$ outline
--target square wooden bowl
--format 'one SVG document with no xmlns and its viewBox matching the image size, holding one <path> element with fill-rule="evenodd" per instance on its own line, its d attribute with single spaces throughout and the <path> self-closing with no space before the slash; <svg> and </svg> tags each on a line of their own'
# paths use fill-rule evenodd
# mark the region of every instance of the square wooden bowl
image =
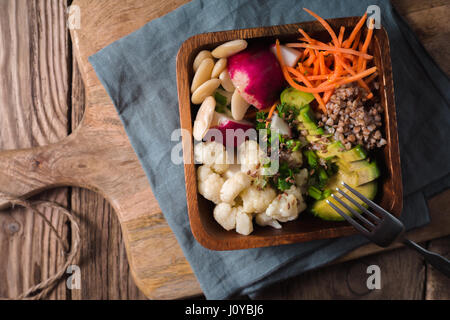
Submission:
<svg viewBox="0 0 450 320">
<path fill-rule="evenodd" d="M 351 235 L 357 233 L 354 228 L 345 222 L 330 222 L 321 220 L 306 212 L 301 213 L 297 220 L 282 224 L 283 228 L 278 230 L 270 227 L 260 227 L 255 224 L 255 228 L 252 234 L 248 236 L 242 236 L 233 231 L 225 231 L 213 218 L 213 203 L 199 195 L 197 189 L 196 166 L 194 162 L 192 128 L 198 107 L 192 105 L 190 99 L 190 84 L 193 77 L 192 67 L 194 59 L 199 51 L 206 49 L 211 50 L 225 42 L 236 39 L 245 39 L 250 43 L 254 41 L 265 41 L 269 43 L 274 43 L 277 37 L 282 42 L 295 41 L 299 38 L 298 27 L 302 28 L 310 35 L 319 39 L 326 40 L 330 38 L 318 21 L 295 24 L 199 34 L 190 38 L 183 43 L 177 56 L 177 78 L 179 105 L 181 127 L 185 133 L 182 138 L 188 212 L 193 235 L 204 247 L 214 250 L 231 250 L 280 245 L 322 239 L 333 238 Z M 382 105 L 384 109 L 384 135 L 388 143 L 384 148 L 375 152 L 374 156 L 379 164 L 381 173 L 378 193 L 375 201 L 392 213 L 399 217 L 402 209 L 402 185 L 394 93 L 388 35 L 383 28 L 375 30 L 373 40 L 369 51 L 374 57 L 374 62 L 379 71 L 380 92 Z M 350 17 L 327 20 L 336 32 L 340 26 L 345 26 L 347 31 L 352 30 L 360 17 Z"/>
</svg>

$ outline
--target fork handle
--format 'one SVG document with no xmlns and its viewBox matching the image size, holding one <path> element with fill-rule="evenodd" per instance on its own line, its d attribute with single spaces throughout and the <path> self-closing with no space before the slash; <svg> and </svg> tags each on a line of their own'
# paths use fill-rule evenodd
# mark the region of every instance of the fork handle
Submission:
<svg viewBox="0 0 450 320">
<path fill-rule="evenodd" d="M 436 253 L 427 250 L 420 246 L 416 243 L 408 239 L 403 239 L 404 244 L 420 253 L 428 263 L 429 263 L 435 268 L 441 272 L 445 275 L 450 278 L 450 261 L 444 257 Z"/>
</svg>

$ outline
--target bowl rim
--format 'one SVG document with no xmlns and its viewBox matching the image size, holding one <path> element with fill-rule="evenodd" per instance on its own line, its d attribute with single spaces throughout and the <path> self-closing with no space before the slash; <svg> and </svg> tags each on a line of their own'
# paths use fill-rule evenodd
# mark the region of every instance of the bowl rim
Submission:
<svg viewBox="0 0 450 320">
<path fill-rule="evenodd" d="M 191 231 L 198 242 L 207 249 L 220 251 L 225 250 L 235 250 L 295 243 L 323 239 L 328 239 L 357 234 L 359 233 L 349 225 L 343 225 L 337 228 L 338 232 L 333 232 L 327 229 L 320 231 L 305 232 L 301 233 L 275 234 L 269 237 L 260 235 L 238 236 L 229 239 L 215 237 L 204 228 L 199 209 L 196 172 L 196 166 L 194 162 L 193 149 L 194 143 L 192 135 L 192 118 L 189 86 L 190 82 L 187 69 L 190 55 L 196 50 L 200 50 L 202 46 L 215 45 L 234 39 L 250 39 L 288 36 L 293 34 L 282 31 L 296 30 L 300 27 L 307 29 L 318 29 L 322 26 L 316 21 L 307 21 L 290 24 L 202 33 L 190 37 L 183 42 L 177 54 L 176 61 L 177 86 L 181 129 L 182 133 L 183 161 L 185 175 L 186 193 L 188 212 Z M 380 61 L 383 65 L 383 90 L 386 103 L 385 111 L 390 120 L 384 125 L 389 144 L 388 153 L 390 160 L 386 165 L 389 172 L 393 173 L 394 167 L 400 168 L 400 162 L 394 90 L 389 40 L 386 30 L 382 27 L 374 32 L 374 38 L 383 37 L 386 47 L 382 48 L 387 52 Z M 389 211 L 399 217 L 403 208 L 401 171 L 391 178 L 395 191 Z M 331 25 L 340 25 L 345 22 L 354 26 L 361 17 L 342 17 L 344 18 L 326 19 Z M 217 41 L 208 42 L 204 39 L 213 38 Z M 386 86 L 391 90 L 390 94 L 386 94 Z M 189 103 L 186 103 L 186 91 L 188 99 Z"/>
</svg>

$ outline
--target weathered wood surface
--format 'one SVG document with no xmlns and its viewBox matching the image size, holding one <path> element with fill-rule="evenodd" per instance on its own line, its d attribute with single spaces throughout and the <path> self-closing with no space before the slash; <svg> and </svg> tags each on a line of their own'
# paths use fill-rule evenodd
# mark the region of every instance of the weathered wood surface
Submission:
<svg viewBox="0 0 450 320">
<path fill-rule="evenodd" d="M 11 36 L 25 48 L 15 58 L 20 67 L 14 66 L 13 62 L 3 63 L 5 58 L 0 54 L 2 72 L 0 76 L 0 149 L 11 149 L 43 145 L 59 140 L 79 124 L 84 104 L 83 91 L 79 76 L 74 69 L 72 77 L 70 56 L 67 52 L 59 57 L 49 54 L 47 45 L 56 45 L 54 28 L 48 28 L 46 16 L 59 12 L 47 2 L 43 1 L 7 0 L 0 4 L 1 14 L 10 18 L 0 21 L 0 40 Z M 118 220 L 113 210 L 102 197 L 90 191 L 78 189 L 57 189 L 58 197 L 50 195 L 58 201 L 70 205 L 81 218 L 83 242 L 80 259 L 82 271 L 82 290 L 66 291 L 63 283 L 49 298 L 56 299 L 135 299 L 144 297 L 132 283 Z M 365 284 L 365 271 L 356 265 L 343 273 L 343 266 L 352 262 L 315 271 L 290 281 L 293 286 L 274 288 L 261 294 L 267 298 L 353 298 L 361 296 L 365 298 L 449 298 L 449 282 L 443 282 L 432 268 L 424 265 L 416 255 L 404 249 L 399 249 L 393 252 L 380 254 L 359 260 L 377 264 L 390 270 L 394 267 L 403 272 L 388 272 L 382 275 L 385 282 L 390 285 L 377 292 L 361 295 L 358 290 Z M 55 243 L 38 219 L 17 211 L 9 211 L 0 216 L 0 276 L 7 280 L 7 286 L 0 285 L 0 297 L 15 295 L 36 281 L 53 271 L 56 252 Z M 448 34 L 449 29 L 445 20 L 448 13 L 448 1 L 432 1 L 428 2 L 396 0 L 395 4 L 417 32 L 426 46 L 444 69 L 450 65 L 447 55 L 448 50 L 438 38 Z M 186 1 L 152 1 L 147 13 L 148 20 L 168 12 Z M 448 206 L 444 206 L 449 192 L 432 200 L 432 215 L 448 215 Z M 430 247 L 448 253 L 449 238 L 431 242 Z M 67 86 L 59 96 L 50 85 L 44 87 L 43 80 L 55 84 Z M 13 73 L 7 69 L 16 68 L 34 75 L 8 78 Z M 32 42 L 28 41 L 30 26 L 21 21 L 28 21 L 39 33 Z M 66 75 L 58 80 L 49 70 L 65 69 Z M 437 39 L 431 31 L 429 21 L 441 32 Z M 346 285 L 344 278 L 358 274 L 350 285 Z M 18 20 L 11 17 L 9 11 L 25 16 Z M 41 67 L 31 68 L 30 61 L 39 61 Z M 61 231 L 66 232 L 64 222 L 56 223 Z M 7 38 L 0 42 L 3 48 L 12 41 Z M 45 66 L 41 59 L 49 59 L 53 67 Z M 324 294 L 331 285 L 336 295 Z M 59 22 L 60 32 L 65 35 L 64 22 Z M 139 229 L 138 220 L 134 220 L 129 226 Z M 416 281 L 409 281 L 414 271 L 418 271 Z M 66 37 L 64 44 L 57 44 L 58 48 L 66 47 L 69 42 Z M 16 11 L 15 4 L 24 8 L 30 7 L 24 11 Z M 131 31 L 129 24 L 124 30 L 118 30 L 125 34 Z M 99 103 L 110 104 L 109 99 L 99 99 Z M 123 18 L 131 20 L 132 9 Z M 30 279 L 22 279 L 23 274 L 31 274 Z M 104 41 L 109 42 L 114 40 L 106 35 Z M 316 281 L 307 282 L 308 277 L 315 277 Z M 434 12 L 432 21 L 427 13 Z M 19 221 L 19 232 L 13 232 L 18 229 L 15 221 Z M 61 121 L 64 125 L 60 129 L 57 124 Z M 197 286 L 191 292 L 200 292 Z M 54 97 L 65 97 L 61 101 Z M 59 6 L 66 6 L 61 0 Z M 47 193 L 39 197 L 49 197 Z M 96 1 L 101 5 L 105 1 Z M 127 1 L 128 6 L 134 1 Z"/>
<path fill-rule="evenodd" d="M 65 13 L 66 5 L 64 1 L 15 0 L 11 1 L 0 1 L 0 104 L 0 150 L 34 147 L 56 142 L 67 135 L 67 128 L 69 108 L 67 102 L 70 83 L 68 77 L 68 33 L 65 27 Z M 54 235 L 40 217 L 34 215 L 28 210 L 18 209 L 0 213 L 0 297 L 14 297 L 38 282 L 53 274 L 56 270 L 56 264 L 60 262 L 59 246 Z M 66 187 L 41 194 L 39 198 L 51 200 L 67 206 L 68 192 Z M 45 210 L 46 217 L 53 222 L 59 233 L 66 237 L 67 231 L 64 219 L 51 210 Z M 61 283 L 48 298 L 55 299 L 67 299 L 65 284 Z"/>
</svg>

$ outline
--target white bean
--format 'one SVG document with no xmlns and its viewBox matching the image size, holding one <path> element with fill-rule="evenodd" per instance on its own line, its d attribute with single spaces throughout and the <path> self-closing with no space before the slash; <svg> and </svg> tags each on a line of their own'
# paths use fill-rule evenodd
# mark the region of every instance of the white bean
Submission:
<svg viewBox="0 0 450 320">
<path fill-rule="evenodd" d="M 221 81 L 222 86 L 226 91 L 230 92 L 234 92 L 235 90 L 235 88 L 231 80 L 229 73 L 227 69 L 224 69 L 219 76 L 219 78 Z"/>
<path fill-rule="evenodd" d="M 211 96 L 205 97 L 205 99 L 199 109 L 196 118 L 194 122 L 193 131 L 193 136 L 196 140 L 201 141 L 206 134 L 211 124 L 215 112 L 216 100 Z"/>
<path fill-rule="evenodd" d="M 194 72 L 196 72 L 202 61 L 207 58 L 213 58 L 211 52 L 207 50 L 204 50 L 199 52 L 194 60 L 193 64 L 193 68 Z"/>
<path fill-rule="evenodd" d="M 247 48 L 248 43 L 244 40 L 234 40 L 225 43 L 219 46 L 215 49 L 212 52 L 212 56 L 218 59 L 223 58 L 227 58 L 232 55 L 237 53 Z"/>
<path fill-rule="evenodd" d="M 244 117 L 250 105 L 240 94 L 238 90 L 235 90 L 235 91 L 232 97 L 231 104 L 231 110 L 233 119 L 238 120 L 242 120 Z"/>
<path fill-rule="evenodd" d="M 192 95 L 191 100 L 193 104 L 200 104 L 204 101 L 206 97 L 211 96 L 214 92 L 219 86 L 220 84 L 220 80 L 218 79 L 211 79 L 202 84 L 201 86 L 196 89 Z"/>
<path fill-rule="evenodd" d="M 227 60 L 226 58 L 222 58 L 218 60 L 214 66 L 214 67 L 211 74 L 211 78 L 218 78 L 219 76 L 227 66 Z"/>
<path fill-rule="evenodd" d="M 214 63 L 213 59 L 209 58 L 207 58 L 202 61 L 193 78 L 191 88 L 191 93 L 192 93 L 199 87 L 208 80 L 211 79 L 211 73 L 214 67 Z"/>
</svg>

